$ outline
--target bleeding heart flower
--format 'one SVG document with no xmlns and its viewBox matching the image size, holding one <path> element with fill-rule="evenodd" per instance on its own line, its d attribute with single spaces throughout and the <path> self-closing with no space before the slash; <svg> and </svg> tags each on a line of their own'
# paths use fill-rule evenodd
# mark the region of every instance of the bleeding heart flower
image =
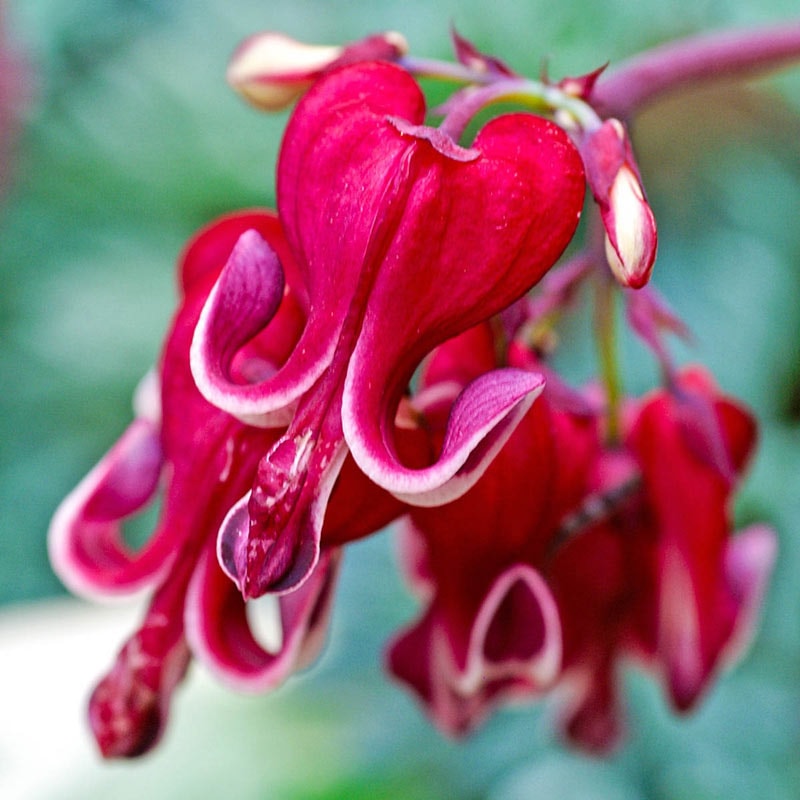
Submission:
<svg viewBox="0 0 800 800">
<path fill-rule="evenodd" d="M 755 421 L 736 401 L 722 395 L 705 372 L 695 368 L 680 373 L 675 388 L 654 393 L 628 408 L 624 448 L 606 453 L 598 463 L 585 505 L 590 510 L 581 532 L 561 548 L 554 562 L 550 580 L 563 618 L 565 683 L 572 698 L 564 718 L 567 734 L 590 750 L 605 751 L 619 739 L 622 726 L 618 707 L 616 665 L 625 656 L 637 656 L 664 678 L 672 703 L 681 710 L 692 708 L 723 664 L 731 663 L 749 641 L 775 556 L 775 536 L 766 526 L 754 525 L 732 536 L 730 499 L 755 443 Z"/>
<path fill-rule="evenodd" d="M 654 647 L 663 669 L 672 701 L 681 711 L 693 706 L 722 661 L 732 659 L 749 639 L 774 559 L 776 542 L 773 532 L 759 524 L 731 537 L 731 499 L 756 444 L 756 422 L 739 403 L 721 394 L 708 374 L 698 369 L 682 373 L 676 391 L 657 393 L 644 404 L 630 432 L 629 446 L 640 468 L 653 527 L 657 531 L 656 564 L 658 572 Z"/>
<path fill-rule="evenodd" d="M 435 504 L 455 498 L 472 485 L 528 408 L 539 385 L 538 378 L 523 370 L 495 370 L 475 380 L 454 403 L 438 461 L 422 466 L 403 461 L 395 418 L 412 374 L 423 357 L 437 345 L 504 308 L 534 284 L 557 259 L 574 232 L 582 205 L 583 173 L 580 158 L 564 132 L 554 124 L 526 113 L 503 116 L 488 122 L 467 149 L 424 123 L 424 102 L 420 89 L 406 72 L 388 63 L 363 63 L 326 74 L 300 101 L 287 127 L 279 160 L 277 193 L 280 218 L 309 299 L 305 329 L 283 367 L 264 380 L 244 384 L 231 374 L 237 351 L 272 319 L 284 291 L 280 259 L 267 244 L 255 240 L 228 262 L 201 315 L 192 350 L 192 370 L 200 390 L 213 404 L 250 423 L 290 426 L 264 456 L 251 492 L 232 512 L 221 530 L 220 553 L 223 566 L 246 597 L 295 590 L 314 568 L 328 496 L 348 450 L 369 479 L 408 503 Z"/>
<path fill-rule="evenodd" d="M 468 493 L 453 502 L 434 508 L 412 508 L 405 536 L 403 553 L 407 573 L 427 602 L 421 619 L 397 636 L 388 650 L 388 667 L 395 676 L 413 690 L 437 725 L 452 736 L 469 732 L 498 704 L 511 698 L 532 697 L 553 685 L 559 674 L 561 659 L 561 627 L 558 608 L 544 576 L 550 547 L 563 517 L 581 501 L 600 444 L 595 417 L 555 409 L 545 393 L 528 411 L 490 466 Z M 488 326 L 480 326 L 441 346 L 426 366 L 414 405 L 425 420 L 425 426 L 441 436 L 449 405 L 463 385 L 495 364 L 495 344 Z"/>
<path fill-rule="evenodd" d="M 141 626 L 125 644 L 110 672 L 95 689 L 90 704 L 90 722 L 104 756 L 136 756 L 154 746 L 165 728 L 172 692 L 183 676 L 193 653 L 224 681 L 239 689 L 256 690 L 271 688 L 312 657 L 322 644 L 339 557 L 336 544 L 382 527 L 401 510 L 401 503 L 370 484 L 352 464 L 345 467 L 331 509 L 329 530 L 331 541 L 305 585 L 292 596 L 276 600 L 282 638 L 273 649 L 265 649 L 251 630 L 242 596 L 219 568 L 216 558 L 216 535 L 230 507 L 253 482 L 262 453 L 278 440 L 282 430 L 249 427 L 208 403 L 196 390 L 189 367 L 189 346 L 199 314 L 224 263 L 239 254 L 255 236 L 270 242 L 292 275 L 291 258 L 276 217 L 261 211 L 225 217 L 202 231 L 185 251 L 181 266 L 182 301 L 165 344 L 159 370 L 160 390 L 150 385 L 136 419 L 113 448 L 58 509 L 51 526 L 49 542 L 52 565 L 67 585 L 78 593 L 103 596 L 129 594 L 145 588 L 154 592 Z M 301 298 L 289 285 L 267 330 L 238 353 L 235 373 L 239 379 L 260 379 L 278 369 L 297 340 L 305 320 Z M 163 486 L 162 509 L 157 527 L 144 547 L 136 552 L 125 543 L 122 522 L 148 504 Z"/>
</svg>

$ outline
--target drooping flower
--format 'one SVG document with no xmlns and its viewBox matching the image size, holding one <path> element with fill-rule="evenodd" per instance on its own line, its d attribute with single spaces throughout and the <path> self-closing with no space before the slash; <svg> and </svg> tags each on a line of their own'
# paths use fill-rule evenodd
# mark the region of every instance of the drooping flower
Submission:
<svg viewBox="0 0 800 800">
<path fill-rule="evenodd" d="M 64 582 L 77 593 L 100 596 L 129 594 L 145 588 L 153 591 L 143 622 L 121 650 L 112 669 L 95 689 L 90 704 L 90 722 L 104 756 L 136 756 L 154 746 L 165 728 L 172 692 L 183 676 L 193 653 L 224 681 L 240 689 L 259 690 L 272 687 L 310 659 L 322 643 L 339 558 L 337 543 L 383 526 L 400 511 L 400 503 L 371 485 L 352 464 L 342 472 L 341 505 L 333 500 L 330 531 L 331 541 L 305 586 L 277 603 L 282 635 L 279 647 L 268 651 L 251 631 L 243 599 L 216 563 L 216 535 L 229 509 L 253 481 L 261 454 L 280 437 L 280 429 L 251 428 L 208 403 L 196 390 L 189 367 L 189 348 L 197 318 L 222 267 L 229 259 L 246 258 L 251 242 L 268 240 L 292 275 L 291 258 L 275 215 L 254 211 L 223 218 L 202 231 L 185 251 L 181 265 L 182 301 L 167 337 L 158 372 L 158 387 L 149 386 L 138 415 L 116 445 L 62 504 L 51 525 L 49 543 L 52 564 Z M 240 352 L 235 373 L 242 379 L 255 379 L 278 369 L 299 336 L 305 317 L 302 294 L 287 285 L 279 310 L 264 333 Z M 139 551 L 126 545 L 122 523 L 154 499 L 161 485 L 164 494 L 156 531 Z M 367 506 L 372 513 L 351 517 Z"/>
<path fill-rule="evenodd" d="M 545 393 L 530 409 L 484 474 L 466 495 L 442 507 L 411 509 L 404 547 L 405 569 L 427 604 L 419 620 L 396 637 L 388 650 L 388 665 L 392 674 L 413 690 L 437 725 L 452 736 L 469 732 L 497 705 L 512 698 L 536 696 L 552 685 L 559 675 L 561 660 L 561 626 L 557 605 L 545 579 L 549 550 L 563 517 L 581 502 L 600 445 L 596 421 L 592 414 L 560 410 Z M 439 347 L 423 372 L 420 392 L 412 401 L 428 428 L 441 433 L 448 406 L 465 383 L 494 366 L 497 352 L 489 326 L 480 326 Z"/>
<path fill-rule="evenodd" d="M 623 449 L 605 453 L 598 463 L 589 497 L 597 517 L 561 549 L 553 564 L 551 582 L 563 619 L 565 683 L 572 698 L 564 717 L 568 736 L 591 750 L 605 751 L 618 740 L 622 728 L 616 674 L 620 658 L 635 656 L 663 677 L 674 707 L 683 711 L 694 705 L 722 666 L 738 656 L 750 637 L 775 555 L 775 534 L 758 524 L 732 535 L 730 500 L 755 444 L 755 421 L 737 402 L 721 394 L 705 371 L 694 369 L 679 373 L 677 386 L 654 393 L 630 408 Z"/>
<path fill-rule="evenodd" d="M 570 739 L 590 751 L 606 751 L 622 736 L 618 669 L 621 660 L 635 658 L 663 677 L 672 703 L 682 711 L 694 705 L 719 669 L 740 653 L 750 636 L 774 557 L 774 534 L 760 524 L 732 535 L 730 500 L 755 443 L 755 422 L 739 404 L 721 394 L 706 373 L 696 369 L 676 373 L 677 384 L 628 405 L 623 443 L 610 449 L 600 446 L 598 409 L 591 399 L 556 383 L 533 405 L 478 482 L 461 498 L 436 508 L 410 508 L 401 552 L 409 580 L 426 603 L 420 619 L 393 639 L 386 658 L 390 672 L 412 690 L 437 725 L 452 736 L 470 732 L 496 706 L 507 700 L 540 696 L 558 680 L 568 701 L 562 710 L 564 729 Z M 448 408 L 463 385 L 495 363 L 498 347 L 488 326 L 481 326 L 439 347 L 427 365 L 412 404 L 438 445 Z M 533 355 L 516 341 L 505 353 L 513 364 L 539 368 Z"/>
<path fill-rule="evenodd" d="M 237 350 L 270 321 L 282 298 L 281 264 L 266 244 L 249 259 L 230 262 L 211 294 L 198 324 L 191 359 L 198 387 L 211 402 L 246 421 L 268 426 L 289 424 L 287 431 L 263 457 L 252 492 L 243 498 L 221 532 L 222 565 L 246 597 L 294 590 L 308 575 L 317 560 L 321 524 L 330 491 L 348 450 L 368 478 L 405 501 L 420 504 L 442 503 L 469 489 L 532 401 L 539 379 L 525 370 L 497 370 L 477 378 L 454 403 L 439 458 L 434 464 L 410 464 L 401 458 L 395 418 L 408 382 L 421 359 L 438 344 L 497 312 L 524 293 L 553 264 L 573 234 L 582 204 L 583 172 L 579 156 L 563 130 L 530 114 L 511 114 L 494 119 L 481 130 L 470 147 L 463 147 L 439 130 L 424 125 L 424 99 L 416 82 L 402 69 L 386 63 L 364 63 L 326 74 L 301 100 L 287 126 L 279 161 L 277 193 L 280 218 L 309 299 L 307 323 L 293 351 L 279 372 L 255 383 L 237 382 L 230 372 Z"/>
</svg>

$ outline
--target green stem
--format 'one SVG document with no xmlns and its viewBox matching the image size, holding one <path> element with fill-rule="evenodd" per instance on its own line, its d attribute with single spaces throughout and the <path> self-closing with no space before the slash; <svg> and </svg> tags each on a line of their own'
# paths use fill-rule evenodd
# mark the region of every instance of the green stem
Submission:
<svg viewBox="0 0 800 800">
<path fill-rule="evenodd" d="M 596 339 L 600 364 L 601 377 L 606 391 L 607 411 L 607 423 L 606 436 L 608 445 L 618 444 L 621 436 L 620 413 L 620 406 L 622 394 L 617 352 L 616 331 L 616 285 L 610 274 L 597 270 L 596 277 L 595 310 L 594 320 Z"/>
<path fill-rule="evenodd" d="M 593 108 L 581 99 L 569 94 L 558 87 L 538 81 L 522 78 L 508 78 L 504 77 L 486 85 L 473 87 L 463 92 L 442 121 L 440 129 L 457 140 L 472 118 L 485 108 L 498 103 L 515 103 L 531 109 L 536 113 L 556 116 L 559 124 L 569 130 L 579 129 L 590 131 L 600 126 L 602 121 Z"/>
</svg>

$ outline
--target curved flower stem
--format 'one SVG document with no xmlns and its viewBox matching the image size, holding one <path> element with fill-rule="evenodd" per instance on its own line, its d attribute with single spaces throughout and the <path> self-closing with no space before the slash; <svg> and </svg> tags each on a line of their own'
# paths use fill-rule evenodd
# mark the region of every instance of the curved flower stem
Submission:
<svg viewBox="0 0 800 800">
<path fill-rule="evenodd" d="M 657 47 L 622 64 L 610 74 L 601 76 L 592 93 L 591 102 L 602 114 L 625 118 L 659 96 L 693 83 L 714 79 L 751 76 L 778 69 L 800 60 L 800 20 L 754 31 L 731 31 L 688 38 Z"/>
<path fill-rule="evenodd" d="M 504 77 L 489 84 L 465 90 L 450 100 L 447 106 L 447 114 L 440 126 L 441 130 L 457 140 L 474 116 L 491 104 L 513 102 L 529 108 L 536 112 L 555 115 L 560 125 L 568 130 L 581 129 L 588 132 L 602 125 L 601 119 L 589 104 L 557 87 L 538 81 L 522 78 L 508 78 Z"/>
<path fill-rule="evenodd" d="M 597 270 L 595 274 L 595 303 L 594 324 L 600 364 L 600 372 L 606 395 L 607 426 L 606 433 L 607 444 L 612 446 L 619 443 L 621 434 L 620 415 L 620 404 L 622 391 L 617 354 L 616 327 L 616 302 L 617 286 L 608 270 Z"/>
<path fill-rule="evenodd" d="M 441 126 L 442 130 L 457 139 L 471 119 L 483 109 L 493 104 L 504 102 L 514 102 L 540 113 L 559 114 L 565 127 L 579 127 L 587 131 L 600 125 L 601 121 L 591 106 L 583 100 L 555 85 L 531 79 L 475 70 L 461 64 L 409 56 L 405 56 L 397 62 L 415 76 L 462 83 L 468 88 L 458 95 L 457 101 L 449 100 L 447 115 Z"/>
<path fill-rule="evenodd" d="M 434 59 L 405 55 L 396 62 L 416 77 L 451 81 L 466 84 L 485 85 L 497 81 L 499 75 L 488 72 L 480 72 L 458 63 L 442 61 Z"/>
</svg>

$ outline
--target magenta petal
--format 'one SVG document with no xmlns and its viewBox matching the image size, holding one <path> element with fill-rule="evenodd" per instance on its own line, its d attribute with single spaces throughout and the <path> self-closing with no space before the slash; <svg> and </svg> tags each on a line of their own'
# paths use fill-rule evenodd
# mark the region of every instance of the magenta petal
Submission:
<svg viewBox="0 0 800 800">
<path fill-rule="evenodd" d="M 777 539 L 774 531 L 764 525 L 752 525 L 733 536 L 727 545 L 723 564 L 726 587 L 736 608 L 736 617 L 732 633 L 726 644 L 722 660 L 730 664 L 742 655 L 751 640 L 777 553 Z"/>
<path fill-rule="evenodd" d="M 152 582 L 169 567 L 173 555 L 170 537 L 156 535 L 140 553 L 134 554 L 125 543 L 122 534 L 122 521 L 140 510 L 154 496 L 162 469 L 163 459 L 158 428 L 150 421 L 138 418 L 129 427 L 117 443 L 62 503 L 53 517 L 48 537 L 50 559 L 54 569 L 64 583 L 74 592 L 87 596 L 131 593 Z"/>
<path fill-rule="evenodd" d="M 197 568 L 188 592 L 186 622 L 187 634 L 193 653 L 220 679 L 237 689 L 248 691 L 264 691 L 277 686 L 294 671 L 306 665 L 316 656 L 324 641 L 339 563 L 339 550 L 324 552 L 307 582 L 293 593 L 276 598 L 282 631 L 280 645 L 271 652 L 258 642 L 252 631 L 241 595 L 218 567 L 212 553 L 208 551 Z"/>
<path fill-rule="evenodd" d="M 441 454 L 436 463 L 424 469 L 410 469 L 399 462 L 390 438 L 392 432 L 378 426 L 381 420 L 386 421 L 386 399 L 370 385 L 369 376 L 351 368 L 346 379 L 342 414 L 344 434 L 356 463 L 377 484 L 406 502 L 420 506 L 440 505 L 458 498 L 471 488 L 484 472 L 543 389 L 544 381 L 540 375 L 517 369 L 498 369 L 485 374 L 468 385 L 454 402 L 448 422 Z"/>
<path fill-rule="evenodd" d="M 134 757 L 141 755 L 156 745 L 166 728 L 173 692 L 185 675 L 190 659 L 190 652 L 184 636 L 183 614 L 185 581 L 191 571 L 191 564 L 180 564 L 180 575 L 176 581 L 164 585 L 153 598 L 142 625 L 128 640 L 120 651 L 112 668 L 94 689 L 89 704 L 89 718 L 93 733 L 103 756 L 107 758 Z"/>
<path fill-rule="evenodd" d="M 267 242 L 253 229 L 241 235 L 205 304 L 196 327 L 191 349 L 191 368 L 197 386 L 209 402 L 247 423 L 267 427 L 273 427 L 288 424 L 292 416 L 294 402 L 316 379 L 325 366 L 324 362 L 305 364 L 302 371 L 279 371 L 262 382 L 250 384 L 235 381 L 231 375 L 234 357 L 243 346 L 266 327 L 276 314 L 284 294 L 284 273 L 277 255 Z"/>
<path fill-rule="evenodd" d="M 217 541 L 217 558 L 222 571 L 236 586 L 244 598 L 256 598 L 267 592 L 278 594 L 295 591 L 310 575 L 319 558 L 320 526 L 316 531 L 303 528 L 300 532 L 281 530 L 279 538 L 271 543 L 260 544 L 259 540 L 251 535 L 251 521 L 248 508 L 251 494 L 249 493 L 232 507 L 222 524 Z"/>
<path fill-rule="evenodd" d="M 547 585 L 537 571 L 525 564 L 517 564 L 499 575 L 489 589 L 474 618 L 465 641 L 462 630 L 451 622 L 449 610 L 442 605 L 441 598 L 434 598 L 422 618 L 392 641 L 387 653 L 387 665 L 392 674 L 414 691 L 435 723 L 446 733 L 459 736 L 475 728 L 499 703 L 512 697 L 530 696 L 552 684 L 558 676 L 561 662 L 561 626 L 556 603 Z"/>
<path fill-rule="evenodd" d="M 550 590 L 540 574 L 528 565 L 518 564 L 502 573 L 491 586 L 475 618 L 470 638 L 466 667 L 458 682 L 459 689 L 464 692 L 474 691 L 483 682 L 504 677 L 529 680 L 535 686 L 545 686 L 556 680 L 561 662 L 561 628 L 557 606 Z"/>
</svg>

